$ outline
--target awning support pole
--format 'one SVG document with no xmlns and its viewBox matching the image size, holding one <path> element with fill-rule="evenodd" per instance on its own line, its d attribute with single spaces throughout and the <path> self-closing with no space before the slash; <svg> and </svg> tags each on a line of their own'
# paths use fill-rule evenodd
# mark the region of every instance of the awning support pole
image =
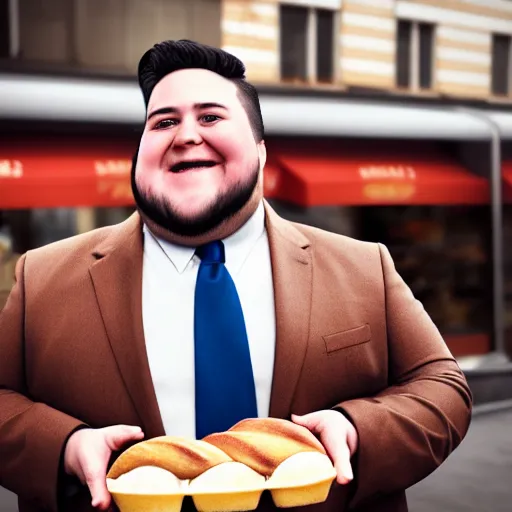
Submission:
<svg viewBox="0 0 512 512">
<path fill-rule="evenodd" d="M 483 113 L 471 109 L 461 108 L 460 110 L 485 122 L 489 128 L 491 135 L 491 155 L 490 159 L 491 171 L 491 206 L 492 216 L 491 227 L 492 231 L 493 285 L 493 307 L 494 351 L 497 355 L 506 357 L 505 344 L 505 331 L 504 316 L 505 308 L 504 285 L 503 243 L 502 188 L 502 175 L 501 134 L 497 124 Z"/>
</svg>

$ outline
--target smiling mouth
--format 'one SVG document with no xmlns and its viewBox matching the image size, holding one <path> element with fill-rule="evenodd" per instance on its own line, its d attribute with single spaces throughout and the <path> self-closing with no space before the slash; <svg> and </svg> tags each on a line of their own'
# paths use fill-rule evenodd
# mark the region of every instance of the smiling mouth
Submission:
<svg viewBox="0 0 512 512">
<path fill-rule="evenodd" d="M 201 169 L 210 168 L 216 166 L 217 162 L 209 160 L 200 160 L 196 161 L 186 161 L 180 162 L 174 165 L 169 170 L 174 173 L 179 173 L 184 172 L 188 170 L 195 169 Z"/>
</svg>

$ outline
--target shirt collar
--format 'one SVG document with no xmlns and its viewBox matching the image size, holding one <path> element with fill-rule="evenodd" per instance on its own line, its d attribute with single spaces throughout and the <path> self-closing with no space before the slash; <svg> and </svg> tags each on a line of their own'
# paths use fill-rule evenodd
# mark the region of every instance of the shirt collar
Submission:
<svg viewBox="0 0 512 512">
<path fill-rule="evenodd" d="M 239 272 L 254 246 L 265 231 L 265 212 L 263 202 L 261 202 L 254 213 L 244 225 L 237 231 L 223 240 L 225 248 L 226 266 L 231 274 L 235 274 Z M 192 260 L 198 258 L 194 257 L 196 248 L 174 244 L 157 237 L 151 233 L 147 226 L 144 224 L 144 233 L 154 238 L 179 273 L 183 273 Z"/>
</svg>

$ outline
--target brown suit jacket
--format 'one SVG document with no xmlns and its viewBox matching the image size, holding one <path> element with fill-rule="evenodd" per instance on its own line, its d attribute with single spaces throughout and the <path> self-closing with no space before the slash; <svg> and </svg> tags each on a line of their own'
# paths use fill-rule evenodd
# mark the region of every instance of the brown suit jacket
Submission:
<svg viewBox="0 0 512 512">
<path fill-rule="evenodd" d="M 433 323 L 395 270 L 387 248 L 285 221 L 266 204 L 266 219 L 274 278 L 277 336 L 270 416 L 289 418 L 291 413 L 301 414 L 338 406 L 351 418 L 359 433 L 360 447 L 354 459 L 355 481 L 346 487 L 334 484 L 327 503 L 305 509 L 310 512 L 356 510 L 362 512 L 406 511 L 405 489 L 430 474 L 458 446 L 468 429 L 472 398 L 465 379 Z M 20 512 L 57 511 L 91 511 L 85 489 L 73 498 L 58 500 L 59 463 L 65 441 L 72 430 L 84 423 L 96 428 L 120 423 L 142 426 L 147 438 L 164 434 L 146 355 L 141 312 L 142 238 L 140 217 L 136 213 L 120 225 L 100 229 L 28 252 L 20 259 L 16 272 L 17 280 L 0 319 L 0 483 L 19 495 Z M 260 508 L 272 508 L 269 497 L 264 495 Z"/>
</svg>

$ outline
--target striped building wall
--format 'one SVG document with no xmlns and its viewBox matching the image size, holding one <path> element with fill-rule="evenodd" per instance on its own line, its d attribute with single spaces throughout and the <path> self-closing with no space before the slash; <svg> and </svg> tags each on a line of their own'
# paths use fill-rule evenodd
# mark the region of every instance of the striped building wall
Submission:
<svg viewBox="0 0 512 512">
<path fill-rule="evenodd" d="M 279 79 L 279 13 L 278 4 L 274 2 L 243 0 L 224 0 L 222 7 L 222 24 L 221 28 L 222 48 L 240 58 L 245 64 L 247 68 L 247 76 L 249 80 L 259 83 L 276 83 Z"/>
<path fill-rule="evenodd" d="M 434 55 L 434 93 L 456 96 L 487 97 L 491 96 L 492 33 L 512 34 L 512 1 L 508 0 L 223 0 L 222 44 L 224 48 L 241 57 L 247 66 L 249 79 L 261 83 L 279 83 L 279 3 L 286 3 L 305 6 L 331 8 L 339 13 L 337 59 L 335 85 L 359 86 L 395 89 L 396 29 L 398 19 L 432 23 L 436 26 L 436 37 Z"/>
<path fill-rule="evenodd" d="M 395 11 L 397 17 L 432 23 L 437 25 L 437 37 L 435 53 L 435 92 L 458 96 L 487 97 L 491 95 L 492 33 L 512 34 L 512 2 L 505 0 L 396 0 Z"/>
<path fill-rule="evenodd" d="M 338 81 L 346 85 L 357 86 L 370 86 L 382 88 L 394 88 L 395 76 L 396 28 L 394 12 L 394 0 L 344 0 L 342 7 L 340 30 L 340 64 Z"/>
</svg>

